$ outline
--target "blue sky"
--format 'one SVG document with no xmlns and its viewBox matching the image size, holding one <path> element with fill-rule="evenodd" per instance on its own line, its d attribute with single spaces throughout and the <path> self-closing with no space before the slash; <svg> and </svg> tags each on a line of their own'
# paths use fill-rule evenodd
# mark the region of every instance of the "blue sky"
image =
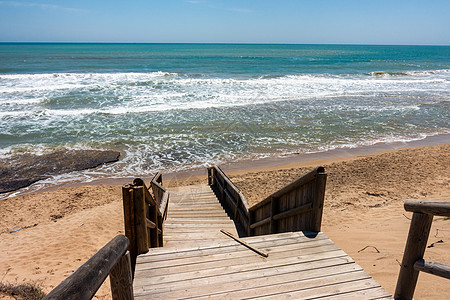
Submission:
<svg viewBox="0 0 450 300">
<path fill-rule="evenodd" d="M 61 0 L 0 1 L 0 41 L 23 42 L 184 42 L 207 43 L 286 43 L 309 44 L 325 43 L 338 44 L 413 44 L 450 45 L 450 0 L 445 0 L 309 0 L 278 0 L 274 1 L 258 0 L 225 1 L 215 0 L 162 0 L 156 1 L 132 0 L 124 1 L 85 0 L 69 1 Z"/>
</svg>

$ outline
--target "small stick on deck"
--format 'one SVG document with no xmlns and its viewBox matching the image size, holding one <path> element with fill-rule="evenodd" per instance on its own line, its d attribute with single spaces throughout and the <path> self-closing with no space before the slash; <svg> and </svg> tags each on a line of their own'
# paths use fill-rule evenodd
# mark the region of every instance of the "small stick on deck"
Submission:
<svg viewBox="0 0 450 300">
<path fill-rule="evenodd" d="M 257 248 L 250 245 L 244 241 L 236 237 L 232 234 L 229 232 L 222 229 L 220 231 L 246 247 L 260 255 L 264 257 L 268 257 L 268 253 L 262 251 L 258 249 Z"/>
</svg>

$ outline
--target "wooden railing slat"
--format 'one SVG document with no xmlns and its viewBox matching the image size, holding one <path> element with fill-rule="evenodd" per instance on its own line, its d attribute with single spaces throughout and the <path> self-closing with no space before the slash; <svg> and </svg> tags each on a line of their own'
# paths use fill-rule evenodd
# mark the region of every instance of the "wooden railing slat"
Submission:
<svg viewBox="0 0 450 300">
<path fill-rule="evenodd" d="M 312 210 L 312 203 L 308 203 L 301 206 L 296 207 L 292 209 L 279 213 L 273 216 L 274 219 L 277 220 L 295 215 L 304 213 L 308 212 Z"/>
<path fill-rule="evenodd" d="M 156 228 L 156 224 L 150 220 L 146 218 L 146 222 L 147 228 L 151 228 L 152 229 Z"/>
<path fill-rule="evenodd" d="M 417 270 L 421 271 L 441 277 L 448 279 L 450 279 L 450 265 L 442 264 L 437 262 L 421 259 L 420 259 L 415 262 L 414 267 Z"/>
<path fill-rule="evenodd" d="M 260 226 L 264 225 L 270 222 L 271 218 L 270 216 L 266 218 L 257 222 L 250 224 L 250 228 L 253 229 Z"/>
<path fill-rule="evenodd" d="M 410 199 L 405 201 L 404 207 L 406 211 L 414 212 L 418 212 L 438 216 L 450 217 L 450 201 L 444 200 L 428 200 L 414 199 Z"/>
</svg>

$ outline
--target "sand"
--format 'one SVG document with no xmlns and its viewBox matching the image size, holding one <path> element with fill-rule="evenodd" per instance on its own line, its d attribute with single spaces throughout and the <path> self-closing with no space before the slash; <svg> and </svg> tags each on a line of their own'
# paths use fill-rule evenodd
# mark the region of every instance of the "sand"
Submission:
<svg viewBox="0 0 450 300">
<path fill-rule="evenodd" d="M 254 204 L 297 177 L 320 165 L 324 166 L 328 176 L 322 231 L 353 258 L 390 293 L 394 291 L 410 222 L 411 213 L 405 213 L 402 202 L 410 198 L 450 200 L 450 177 L 448 173 L 450 166 L 450 144 L 433 146 L 409 148 L 366 155 L 292 163 L 283 166 L 226 172 L 242 191 L 250 203 Z M 123 235 L 123 218 L 120 185 L 89 185 L 41 192 L 0 200 L 0 279 L 4 282 L 15 282 L 34 281 L 44 286 L 48 292 L 118 233 Z M 450 265 L 450 219 L 435 217 L 428 244 L 434 246 L 426 250 L 425 258 Z M 415 294 L 415 299 L 445 299 L 450 293 L 450 281 L 422 273 Z M 167 186 L 206 183 L 206 176 L 178 179 L 167 182 Z M 109 299 L 109 281 L 98 291 L 96 298 Z"/>
</svg>

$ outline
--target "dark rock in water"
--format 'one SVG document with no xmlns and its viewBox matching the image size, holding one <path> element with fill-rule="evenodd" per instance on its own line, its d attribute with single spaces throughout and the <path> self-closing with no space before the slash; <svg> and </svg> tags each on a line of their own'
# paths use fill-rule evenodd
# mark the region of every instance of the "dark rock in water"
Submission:
<svg viewBox="0 0 450 300">
<path fill-rule="evenodd" d="M 0 160 L 0 193 L 10 192 L 28 186 L 37 181 L 45 179 L 55 175 L 96 167 L 105 163 L 118 161 L 121 152 L 113 151 L 87 150 L 60 150 L 49 154 L 39 155 L 20 155 L 5 159 Z"/>
</svg>

